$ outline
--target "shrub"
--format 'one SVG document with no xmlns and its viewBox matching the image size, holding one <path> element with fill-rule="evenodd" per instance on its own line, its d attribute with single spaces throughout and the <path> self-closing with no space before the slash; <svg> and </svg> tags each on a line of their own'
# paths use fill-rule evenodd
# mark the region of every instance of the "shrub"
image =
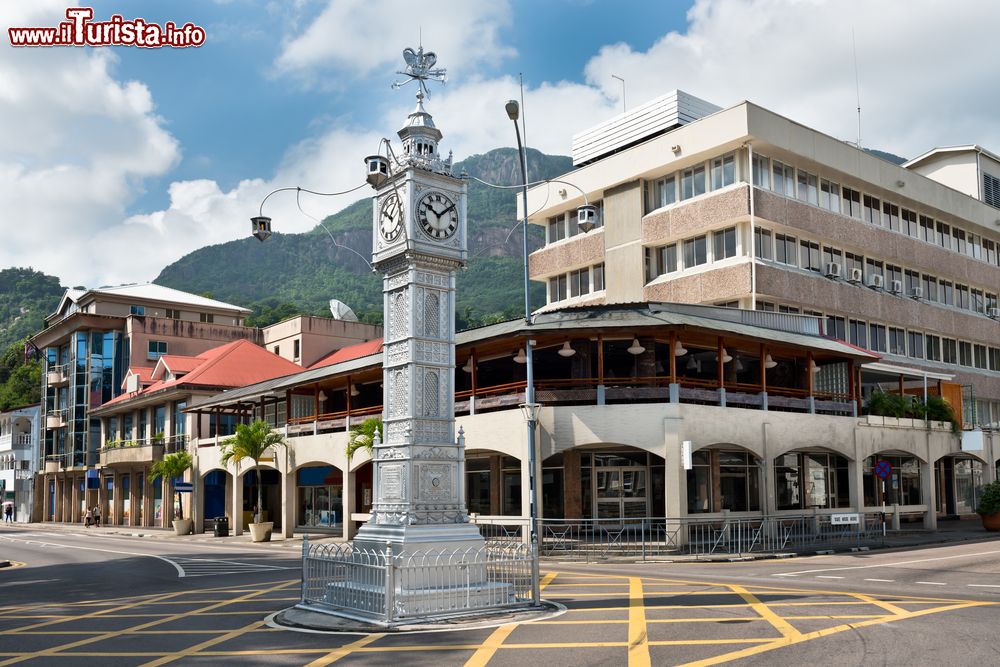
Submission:
<svg viewBox="0 0 1000 667">
<path fill-rule="evenodd" d="M 994 481 L 982 487 L 976 512 L 981 515 L 988 515 L 1000 512 L 1000 481 Z"/>
</svg>

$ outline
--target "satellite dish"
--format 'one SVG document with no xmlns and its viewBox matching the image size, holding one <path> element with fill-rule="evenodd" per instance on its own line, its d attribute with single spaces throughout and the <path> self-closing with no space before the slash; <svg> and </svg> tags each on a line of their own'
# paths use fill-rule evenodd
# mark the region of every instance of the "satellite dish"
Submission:
<svg viewBox="0 0 1000 667">
<path fill-rule="evenodd" d="M 333 318 L 337 320 L 350 321 L 358 321 L 357 316 L 351 308 L 342 302 L 336 299 L 330 299 L 329 306 Z"/>
</svg>

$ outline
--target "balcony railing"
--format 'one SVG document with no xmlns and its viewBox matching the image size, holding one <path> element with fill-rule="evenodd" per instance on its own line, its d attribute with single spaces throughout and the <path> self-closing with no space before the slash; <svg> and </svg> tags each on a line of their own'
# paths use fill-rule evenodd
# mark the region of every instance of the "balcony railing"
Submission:
<svg viewBox="0 0 1000 667">
<path fill-rule="evenodd" d="M 182 434 L 173 436 L 151 438 L 139 440 L 120 439 L 106 440 L 100 451 L 100 457 L 102 465 L 111 465 L 121 463 L 148 463 L 162 460 L 164 455 L 181 451 L 186 448 L 187 436 Z"/>
<path fill-rule="evenodd" d="M 58 409 L 50 410 L 46 413 L 46 428 L 50 429 L 64 427 L 66 424 L 66 410 Z"/>
<path fill-rule="evenodd" d="M 68 382 L 69 377 L 68 366 L 67 364 L 49 366 L 46 375 L 46 382 L 50 385 L 56 385 Z"/>
</svg>

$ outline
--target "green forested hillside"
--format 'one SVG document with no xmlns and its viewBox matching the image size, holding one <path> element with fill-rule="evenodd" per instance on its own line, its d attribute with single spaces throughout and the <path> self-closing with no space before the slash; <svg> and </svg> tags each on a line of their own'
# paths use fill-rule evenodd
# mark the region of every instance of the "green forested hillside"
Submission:
<svg viewBox="0 0 1000 667">
<path fill-rule="evenodd" d="M 37 402 L 40 389 L 40 363 L 30 356 L 26 359 L 24 353 L 25 338 L 43 328 L 45 316 L 55 311 L 63 292 L 59 279 L 28 268 L 9 268 L 0 270 L 0 410 L 5 410 L 13 406 Z"/>
<path fill-rule="evenodd" d="M 359 255 L 368 258 L 371 253 L 371 199 L 366 198 L 325 219 L 325 224 L 303 234 L 281 234 L 282 220 L 274 219 L 275 234 L 264 244 L 248 236 L 223 244 L 199 249 L 165 268 L 154 282 L 190 292 L 211 294 L 214 298 L 251 307 L 255 312 L 249 323 L 261 326 L 295 313 L 328 314 L 327 303 L 332 297 L 347 303 L 365 321 L 380 322 L 382 313 L 381 278 L 371 272 Z M 523 311 L 523 270 L 520 232 L 509 234 L 516 223 L 516 190 L 497 190 L 470 180 L 468 207 L 470 261 L 468 270 L 459 275 L 457 306 L 460 328 L 514 316 Z M 501 185 L 512 185 L 521 182 L 515 149 L 497 149 L 456 164 L 453 171 Z M 569 157 L 545 155 L 529 150 L 529 179 L 551 178 L 572 169 Z M 533 303 L 542 304 L 543 286 L 533 285 Z M 532 229 L 532 247 L 541 243 L 540 230 Z M 334 245 L 331 234 L 341 247 Z"/>
</svg>

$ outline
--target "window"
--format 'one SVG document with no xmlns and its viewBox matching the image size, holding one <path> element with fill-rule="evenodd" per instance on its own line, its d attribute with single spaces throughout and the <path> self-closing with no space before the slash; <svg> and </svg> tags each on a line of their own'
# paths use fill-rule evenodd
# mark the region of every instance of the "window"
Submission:
<svg viewBox="0 0 1000 667">
<path fill-rule="evenodd" d="M 778 510 L 838 507 L 845 507 L 849 505 L 849 476 L 847 459 L 841 456 L 823 453 L 803 452 L 786 454 L 776 457 L 774 462 L 776 503 Z"/>
<path fill-rule="evenodd" d="M 865 277 L 868 284 L 872 284 L 872 277 L 876 275 L 884 277 L 884 266 L 882 262 L 867 257 L 865 267 Z"/>
<path fill-rule="evenodd" d="M 951 233 L 950 226 L 941 222 L 937 222 L 936 226 L 937 232 L 937 244 L 944 248 L 949 249 L 951 248 Z"/>
<path fill-rule="evenodd" d="M 757 258 L 768 260 L 773 259 L 772 234 L 770 230 L 757 227 L 754 230 L 755 252 Z"/>
<path fill-rule="evenodd" d="M 845 318 L 831 315 L 827 317 L 826 326 L 826 334 L 840 340 L 847 340 L 846 327 Z"/>
<path fill-rule="evenodd" d="M 876 198 L 866 194 L 863 197 L 863 220 L 869 224 L 878 225 L 882 225 L 880 214 L 880 201 Z"/>
<path fill-rule="evenodd" d="M 795 192 L 794 169 L 790 166 L 786 165 L 776 160 L 772 160 L 772 190 L 778 193 L 791 197 L 795 197 Z"/>
<path fill-rule="evenodd" d="M 803 240 L 800 243 L 800 265 L 802 268 L 818 272 L 822 270 L 820 263 L 820 252 L 818 243 Z"/>
<path fill-rule="evenodd" d="M 699 166 L 682 171 L 681 188 L 681 199 L 684 200 L 706 193 L 705 170 L 704 164 Z"/>
<path fill-rule="evenodd" d="M 798 200 L 818 206 L 818 180 L 816 176 L 799 169 L 797 178 L 798 188 Z"/>
<path fill-rule="evenodd" d="M 1000 371 L 1000 348 L 996 348 L 990 347 L 988 351 L 989 368 L 993 371 Z"/>
<path fill-rule="evenodd" d="M 962 309 L 969 309 L 970 305 L 969 286 L 961 285 L 956 285 L 955 290 L 955 306 Z"/>
<path fill-rule="evenodd" d="M 138 316 L 145 316 L 145 311 L 144 306 L 134 305 L 130 305 L 130 314 Z"/>
<path fill-rule="evenodd" d="M 962 254 L 967 254 L 967 246 L 966 235 L 963 229 L 952 228 L 953 250 Z"/>
<path fill-rule="evenodd" d="M 899 207 L 884 201 L 883 208 L 883 224 L 893 231 L 900 231 Z"/>
<path fill-rule="evenodd" d="M 942 355 L 944 363 L 953 364 L 958 364 L 957 343 L 954 339 L 942 338 Z"/>
<path fill-rule="evenodd" d="M 997 247 L 996 243 L 988 239 L 983 239 L 983 259 L 991 264 L 997 264 L 998 255 L 997 254 Z"/>
<path fill-rule="evenodd" d="M 574 297 L 589 293 L 590 289 L 590 269 L 588 267 L 582 269 L 570 272 L 570 295 Z"/>
<path fill-rule="evenodd" d="M 689 268 L 707 263 L 707 237 L 703 235 L 695 238 L 684 240 L 682 245 L 684 269 Z"/>
<path fill-rule="evenodd" d="M 850 188 L 844 187 L 842 191 L 843 208 L 842 212 L 846 215 L 860 219 L 862 218 L 862 213 L 860 192 Z"/>
<path fill-rule="evenodd" d="M 920 287 L 920 277 L 918 272 L 907 269 L 904 273 L 904 293 L 908 296 L 914 296 L 914 290 Z"/>
<path fill-rule="evenodd" d="M 766 189 L 770 189 L 770 173 L 769 158 L 763 155 L 755 154 L 752 161 L 752 179 L 755 186 Z"/>
<path fill-rule="evenodd" d="M 849 253 L 845 253 L 845 270 L 844 275 L 850 277 L 852 270 L 856 269 L 860 271 L 864 269 L 864 260 L 863 256 L 847 252 Z"/>
<path fill-rule="evenodd" d="M 564 215 L 559 215 L 549 219 L 548 226 L 548 234 L 547 238 L 549 244 L 563 239 L 566 237 L 565 231 Z"/>
<path fill-rule="evenodd" d="M 970 309 L 978 313 L 985 313 L 985 298 L 983 290 L 973 288 L 970 291 Z"/>
<path fill-rule="evenodd" d="M 876 352 L 885 352 L 887 348 L 886 326 L 872 323 L 869 328 L 870 338 L 870 345 L 869 349 Z"/>
<path fill-rule="evenodd" d="M 922 333 L 913 331 L 908 331 L 908 344 L 909 356 L 920 359 L 924 358 L 924 337 Z"/>
<path fill-rule="evenodd" d="M 943 280 L 939 282 L 939 300 L 942 304 L 949 305 L 954 305 L 954 293 L 953 286 L 951 282 Z"/>
<path fill-rule="evenodd" d="M 200 321 L 203 323 L 214 323 L 214 314 L 200 313 Z"/>
<path fill-rule="evenodd" d="M 917 458 L 879 455 L 867 457 L 863 463 L 863 485 L 864 505 L 868 507 L 876 507 L 884 503 L 888 505 L 919 505 L 921 501 L 921 492 L 920 465 Z M 891 464 L 892 474 L 892 484 L 883 484 L 874 473 L 874 467 L 880 460 L 884 460 Z M 885 489 L 885 497 L 883 497 L 883 485 Z"/>
<path fill-rule="evenodd" d="M 712 160 L 711 173 L 712 189 L 715 190 L 735 183 L 735 156 L 733 153 Z"/>
<path fill-rule="evenodd" d="M 939 336 L 927 334 L 925 338 L 926 342 L 926 359 L 930 361 L 941 361 L 941 340 Z"/>
<path fill-rule="evenodd" d="M 938 283 L 936 277 L 930 276 L 924 274 L 921 278 L 921 284 L 923 291 L 923 298 L 928 301 L 933 302 L 938 302 Z"/>
<path fill-rule="evenodd" d="M 737 235 L 735 226 L 713 233 L 713 261 L 715 261 L 736 256 Z"/>
<path fill-rule="evenodd" d="M 982 259 L 982 237 L 977 234 L 969 233 L 968 236 L 968 247 L 967 254 L 976 259 Z"/>
<path fill-rule="evenodd" d="M 567 298 L 567 278 L 565 274 L 549 278 L 549 303 L 563 300 Z"/>
<path fill-rule="evenodd" d="M 985 345 L 976 344 L 973 348 L 974 356 L 974 364 L 977 369 L 987 369 L 988 366 L 987 361 L 987 349 Z"/>
<path fill-rule="evenodd" d="M 148 342 L 148 349 L 147 360 L 157 360 L 163 355 L 167 354 L 167 343 L 164 341 L 156 341 L 152 340 Z"/>
<path fill-rule="evenodd" d="M 778 305 L 778 313 L 791 314 L 800 314 L 800 310 L 798 307 L 783 305 Z"/>
<path fill-rule="evenodd" d="M 1000 208 L 1000 179 L 988 173 L 983 173 L 983 201 L 993 207 Z"/>
<path fill-rule="evenodd" d="M 165 317 L 169 319 L 181 319 L 181 315 L 179 310 L 167 308 L 166 311 Z"/>
<path fill-rule="evenodd" d="M 889 327 L 888 331 L 889 337 L 888 339 L 889 343 L 888 352 L 891 354 L 895 354 L 905 356 L 906 352 L 906 341 L 905 330 L 893 327 Z"/>
<path fill-rule="evenodd" d="M 581 233 L 578 222 L 578 212 L 574 210 L 568 213 L 568 224 L 567 226 L 568 230 L 567 237 L 573 237 Z"/>
<path fill-rule="evenodd" d="M 649 206 L 649 210 L 653 210 L 675 203 L 677 199 L 676 186 L 676 178 L 672 173 L 671 175 L 657 180 L 653 182 L 650 194 Z"/>
<path fill-rule="evenodd" d="M 973 367 L 972 343 L 965 341 L 959 341 L 958 345 L 959 353 L 959 365 Z"/>
<path fill-rule="evenodd" d="M 768 312 L 775 312 L 776 308 L 774 303 L 765 301 L 757 301 L 755 308 L 755 310 L 759 311 Z"/>
<path fill-rule="evenodd" d="M 605 289 L 604 276 L 604 263 L 599 264 L 593 266 L 593 287 L 594 291 L 601 291 Z"/>
<path fill-rule="evenodd" d="M 293 360 L 300 360 L 300 340 L 296 338 L 293 342 Z"/>
<path fill-rule="evenodd" d="M 886 281 L 886 287 L 891 289 L 891 283 L 895 281 L 902 285 L 902 270 L 900 267 L 892 265 L 886 265 L 886 273 L 885 277 Z"/>
<path fill-rule="evenodd" d="M 929 243 L 935 243 L 935 232 L 933 219 L 921 215 L 919 218 L 919 222 L 921 239 Z"/>
<path fill-rule="evenodd" d="M 678 270 L 677 255 L 677 244 L 675 243 L 657 249 L 657 253 L 658 275 L 674 272 Z"/>
<path fill-rule="evenodd" d="M 840 189 L 839 185 L 825 179 L 821 179 L 820 184 L 820 206 L 825 209 L 835 212 L 840 212 Z"/>
<path fill-rule="evenodd" d="M 796 266 L 796 241 L 795 237 L 789 236 L 782 234 L 775 234 L 775 260 L 782 263 Z"/>
<path fill-rule="evenodd" d="M 823 251 L 823 262 L 828 263 L 835 262 L 843 266 L 843 254 L 841 250 L 827 246 L 824 246 Z"/>
<path fill-rule="evenodd" d="M 917 216 L 915 212 L 906 209 L 902 209 L 901 214 L 902 232 L 914 238 L 919 238 L 919 229 L 917 223 Z"/>
<path fill-rule="evenodd" d="M 849 342 L 853 345 L 863 348 L 867 348 L 867 326 L 864 321 L 851 319 L 849 322 L 848 334 L 849 332 Z"/>
</svg>

